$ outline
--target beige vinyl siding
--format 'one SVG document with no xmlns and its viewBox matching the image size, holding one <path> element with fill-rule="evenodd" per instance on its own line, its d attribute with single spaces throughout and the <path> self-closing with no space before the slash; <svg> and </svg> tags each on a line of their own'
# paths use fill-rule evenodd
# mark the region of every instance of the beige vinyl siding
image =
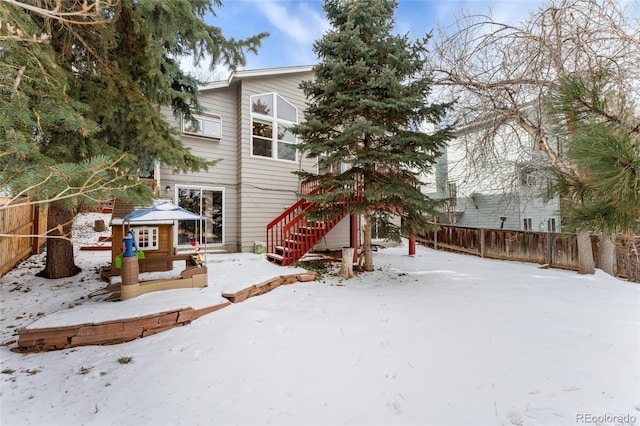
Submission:
<svg viewBox="0 0 640 426">
<path fill-rule="evenodd" d="M 350 246 L 350 216 L 348 215 L 343 219 L 319 242 L 313 247 L 313 250 L 317 251 L 338 250 Z"/>
<path fill-rule="evenodd" d="M 237 114 L 235 92 L 235 88 L 222 88 L 201 92 L 199 99 L 208 114 L 220 116 L 221 120 L 221 139 L 219 140 L 185 134 L 181 136 L 182 141 L 185 146 L 191 148 L 191 152 L 195 155 L 210 160 L 221 160 L 207 171 L 192 173 L 175 173 L 167 168 L 161 168 L 161 197 L 175 199 L 175 186 L 214 188 L 224 188 L 224 249 L 235 252 L 239 249 L 238 216 L 237 207 L 238 203 L 237 158 Z M 166 118 L 176 129 L 181 129 L 181 124 L 169 111 Z M 164 190 L 167 185 L 171 187 L 169 194 Z"/>
<path fill-rule="evenodd" d="M 240 164 L 241 197 L 240 204 L 241 226 L 241 242 L 243 251 L 251 250 L 255 241 L 264 241 L 267 224 L 283 212 L 285 208 L 293 204 L 298 200 L 299 180 L 292 172 L 300 169 L 316 171 L 316 161 L 299 157 L 297 162 L 287 161 L 255 156 L 251 156 L 251 130 L 250 97 L 257 94 L 276 93 L 297 108 L 298 122 L 302 120 L 306 101 L 303 93 L 298 87 L 301 80 L 313 78 L 313 74 L 309 72 L 269 77 L 243 79 L 241 84 L 240 115 Z"/>
<path fill-rule="evenodd" d="M 252 251 L 255 241 L 265 241 L 267 224 L 298 200 L 299 180 L 292 172 L 301 169 L 317 173 L 317 160 L 299 157 L 297 162 L 251 156 L 252 135 L 251 130 L 250 97 L 257 94 L 276 93 L 297 108 L 298 122 L 302 120 L 306 102 L 304 95 L 298 87 L 302 80 L 308 80 L 314 77 L 313 72 L 292 72 L 287 74 L 246 76 L 233 81 L 229 87 L 219 87 L 203 90 L 199 98 L 207 113 L 221 116 L 221 141 L 183 134 L 182 141 L 196 155 L 209 159 L 222 159 L 219 163 L 207 172 L 176 174 L 165 168 L 161 168 L 161 196 L 175 199 L 175 186 L 214 188 L 224 188 L 224 248 L 231 251 Z M 339 248 L 349 244 L 348 220 L 327 236 L 325 247 L 329 241 L 330 248 Z M 179 130 L 181 123 L 173 117 L 169 110 L 165 112 L 167 120 Z M 167 185 L 171 187 L 169 193 L 164 190 Z"/>
</svg>

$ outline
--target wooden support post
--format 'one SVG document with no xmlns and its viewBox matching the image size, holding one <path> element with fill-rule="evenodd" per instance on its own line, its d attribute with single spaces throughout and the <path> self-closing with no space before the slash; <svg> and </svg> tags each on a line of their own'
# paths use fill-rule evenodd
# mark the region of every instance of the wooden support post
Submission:
<svg viewBox="0 0 640 426">
<path fill-rule="evenodd" d="M 414 256 L 416 252 L 416 243 L 415 230 L 411 228 L 409 239 L 409 256 Z"/>
<path fill-rule="evenodd" d="M 480 254 L 483 259 L 485 256 L 485 232 L 484 228 L 481 228 L 480 231 Z"/>
<path fill-rule="evenodd" d="M 350 214 L 350 247 L 354 249 L 353 252 L 353 263 L 358 263 L 358 256 L 359 238 L 358 219 L 358 215 L 354 214 Z"/>
</svg>

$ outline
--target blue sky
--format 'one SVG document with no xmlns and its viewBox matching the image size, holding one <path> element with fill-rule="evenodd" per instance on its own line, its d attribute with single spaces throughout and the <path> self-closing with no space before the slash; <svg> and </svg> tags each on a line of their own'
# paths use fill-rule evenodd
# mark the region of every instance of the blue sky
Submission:
<svg viewBox="0 0 640 426">
<path fill-rule="evenodd" d="M 216 10 L 216 16 L 206 20 L 211 24 L 222 28 L 225 37 L 244 38 L 262 32 L 267 32 L 271 35 L 264 41 L 258 55 L 249 55 L 246 69 L 253 69 L 316 64 L 316 57 L 312 50 L 312 44 L 330 28 L 325 17 L 321 0 L 223 0 L 223 7 Z M 438 25 L 450 25 L 461 11 L 472 13 L 487 13 L 491 10 L 494 17 L 502 22 L 519 22 L 527 17 L 529 12 L 536 9 L 541 0 L 399 0 L 399 6 L 396 11 L 396 33 L 408 33 L 413 39 L 426 34 Z M 229 73 L 225 70 L 220 70 L 221 78 L 226 78 Z"/>
</svg>

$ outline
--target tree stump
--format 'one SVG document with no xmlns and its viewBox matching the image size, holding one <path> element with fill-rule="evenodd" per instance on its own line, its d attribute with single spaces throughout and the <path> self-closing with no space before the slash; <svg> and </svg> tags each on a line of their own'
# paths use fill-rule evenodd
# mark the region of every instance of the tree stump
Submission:
<svg viewBox="0 0 640 426">
<path fill-rule="evenodd" d="M 339 272 L 339 276 L 343 278 L 348 279 L 354 276 L 353 269 L 353 262 L 354 248 L 342 248 L 342 263 L 341 268 Z"/>
<path fill-rule="evenodd" d="M 102 232 L 106 230 L 106 225 L 104 220 L 100 219 L 99 220 L 95 220 L 94 225 L 94 230 L 97 232 Z"/>
</svg>

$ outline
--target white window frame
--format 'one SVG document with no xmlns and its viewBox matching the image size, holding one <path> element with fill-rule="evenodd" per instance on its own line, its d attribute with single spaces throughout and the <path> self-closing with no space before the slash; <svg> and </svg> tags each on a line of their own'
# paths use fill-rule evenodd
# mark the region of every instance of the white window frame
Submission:
<svg viewBox="0 0 640 426">
<path fill-rule="evenodd" d="M 221 140 L 222 124 L 220 116 L 209 114 L 200 114 L 193 117 L 199 122 L 199 129 L 195 130 L 191 122 L 183 117 L 181 123 L 181 129 L 184 134 L 210 139 L 218 141 Z M 209 126 L 213 126 L 213 131 L 205 133 L 205 131 Z"/>
<path fill-rule="evenodd" d="M 269 92 L 252 95 L 250 97 L 249 105 L 251 121 L 250 122 L 251 126 L 250 139 L 250 152 L 252 157 L 259 158 L 268 158 L 279 161 L 285 161 L 290 163 L 294 163 L 298 161 L 299 154 L 296 148 L 294 159 L 279 158 L 279 142 L 294 147 L 299 142 L 296 136 L 293 142 L 278 139 L 278 124 L 288 128 L 294 125 L 298 124 L 298 108 L 282 96 L 275 92 Z M 256 120 L 270 124 L 272 128 L 271 137 L 271 157 L 254 153 L 254 137 L 253 130 L 254 120 Z M 252 111 L 253 99 L 259 97 L 272 96 L 272 106 L 273 110 L 271 115 L 263 114 Z M 279 98 L 294 109 L 296 121 L 290 121 L 286 119 L 278 117 L 278 98 Z M 257 139 L 268 141 L 267 137 L 258 136 Z"/>
<path fill-rule="evenodd" d="M 135 236 L 135 240 L 139 250 L 144 251 L 159 250 L 159 227 L 141 226 L 137 226 L 131 228 Z M 141 242 L 141 231 L 148 233 L 147 244 L 143 245 Z"/>
<path fill-rule="evenodd" d="M 557 227 L 556 226 L 556 219 L 555 217 L 551 217 L 547 219 L 547 231 L 550 232 L 556 232 Z"/>
<path fill-rule="evenodd" d="M 226 195 L 224 187 L 201 186 L 193 185 L 184 185 L 176 184 L 174 188 L 174 199 L 178 205 L 179 201 L 179 189 L 193 189 L 203 191 L 216 191 L 221 192 L 222 202 L 221 208 L 222 210 L 221 242 L 207 244 L 214 247 L 219 246 L 224 246 L 226 243 Z M 182 248 L 191 247 L 191 244 L 178 244 L 178 238 L 179 227 L 177 221 L 175 221 L 174 232 L 174 240 L 177 246 Z M 202 215 L 202 210 L 198 214 Z"/>
<path fill-rule="evenodd" d="M 532 231 L 532 218 L 530 217 L 526 217 L 524 218 L 523 219 L 523 230 L 528 231 Z"/>
</svg>

